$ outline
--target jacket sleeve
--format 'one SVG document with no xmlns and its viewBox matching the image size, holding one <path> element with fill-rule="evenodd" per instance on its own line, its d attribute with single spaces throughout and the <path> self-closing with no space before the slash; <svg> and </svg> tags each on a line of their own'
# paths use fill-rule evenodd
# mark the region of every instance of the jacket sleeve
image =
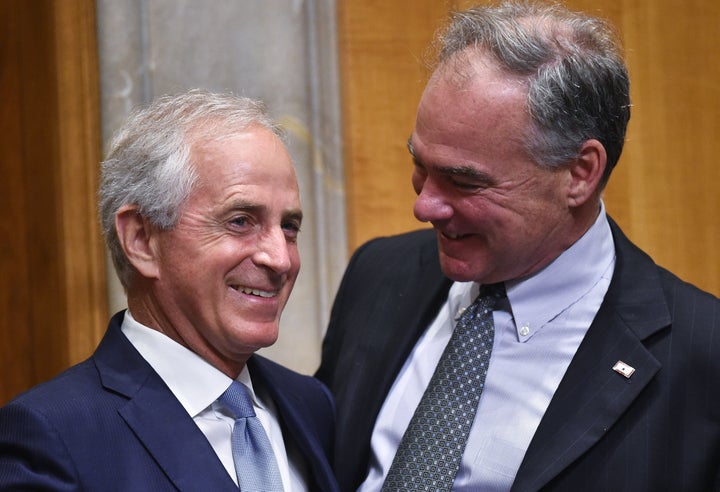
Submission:
<svg viewBox="0 0 720 492">
<path fill-rule="evenodd" d="M 44 491 L 64 491 L 79 490 L 76 469 L 59 433 L 44 416 L 30 410 L 18 402 L 12 402 L 0 410 L 0 491 L 30 490 L 39 492 Z"/>
</svg>

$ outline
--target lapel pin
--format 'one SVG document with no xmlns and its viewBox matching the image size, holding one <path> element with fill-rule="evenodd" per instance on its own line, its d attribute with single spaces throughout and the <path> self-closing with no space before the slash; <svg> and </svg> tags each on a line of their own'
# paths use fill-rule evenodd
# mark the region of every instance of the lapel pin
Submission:
<svg viewBox="0 0 720 492">
<path fill-rule="evenodd" d="M 616 362 L 612 369 L 616 372 L 622 375 L 627 378 L 631 377 L 636 369 L 620 360 Z"/>
</svg>

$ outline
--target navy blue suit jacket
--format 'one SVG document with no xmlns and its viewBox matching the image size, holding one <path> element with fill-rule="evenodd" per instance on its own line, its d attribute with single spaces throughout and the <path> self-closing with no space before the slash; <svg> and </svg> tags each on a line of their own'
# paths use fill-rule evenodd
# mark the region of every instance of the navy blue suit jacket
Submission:
<svg viewBox="0 0 720 492">
<path fill-rule="evenodd" d="M 134 348 L 120 330 L 124 313 L 118 313 L 111 321 L 106 334 L 92 357 L 16 398 L 0 410 L 0 490 L 166 491 L 209 491 L 238 490 L 204 435 L 158 375 Z M 327 457 L 332 451 L 334 406 L 327 388 L 313 378 L 295 373 L 255 354 L 248 362 L 254 385 L 267 391 L 277 405 L 286 446 L 294 446 L 306 458 L 311 490 L 332 491 L 338 489 Z"/>
<path fill-rule="evenodd" d="M 611 220 L 617 255 L 615 272 L 606 297 L 557 390 L 529 446 L 512 488 L 514 492 L 545 491 L 634 491 L 720 491 L 720 408 L 717 393 L 720 388 L 720 300 L 674 277 L 632 244 Z M 371 241 L 359 249 L 351 260 L 335 301 L 317 376 L 328 384 L 335 396 L 338 414 L 334 466 L 342 491 L 355 490 L 367 474 L 371 434 L 380 408 L 407 356 L 446 299 L 451 282 L 441 274 L 434 231 L 422 231 Z M 629 380 L 611 369 L 619 359 L 636 368 Z"/>
</svg>

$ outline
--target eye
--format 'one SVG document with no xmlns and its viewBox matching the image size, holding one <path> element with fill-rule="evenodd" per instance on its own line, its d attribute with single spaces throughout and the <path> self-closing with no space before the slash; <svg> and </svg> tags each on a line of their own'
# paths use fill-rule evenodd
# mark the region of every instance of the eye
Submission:
<svg viewBox="0 0 720 492">
<path fill-rule="evenodd" d="M 229 222 L 230 226 L 235 229 L 245 229 L 250 226 L 250 220 L 248 216 L 243 215 L 239 215 L 232 218 Z"/>
<path fill-rule="evenodd" d="M 452 186 L 458 191 L 466 193 L 476 193 L 481 192 L 496 185 L 495 179 L 488 173 L 474 166 L 468 165 L 446 167 L 442 171 L 446 176 L 448 184 Z"/>
<path fill-rule="evenodd" d="M 284 232 L 286 237 L 290 240 L 294 242 L 299 234 L 300 230 L 300 222 L 295 220 L 291 220 L 284 222 L 281 226 Z"/>
<path fill-rule="evenodd" d="M 452 173 L 447 176 L 449 184 L 459 191 L 467 193 L 474 193 L 481 192 L 494 186 L 494 181 L 484 174 L 473 172 L 460 172 L 456 173 Z"/>
<path fill-rule="evenodd" d="M 453 186 L 457 189 L 470 192 L 483 190 L 483 189 L 487 188 L 487 184 L 473 181 L 468 181 L 456 179 L 451 180 Z"/>
</svg>

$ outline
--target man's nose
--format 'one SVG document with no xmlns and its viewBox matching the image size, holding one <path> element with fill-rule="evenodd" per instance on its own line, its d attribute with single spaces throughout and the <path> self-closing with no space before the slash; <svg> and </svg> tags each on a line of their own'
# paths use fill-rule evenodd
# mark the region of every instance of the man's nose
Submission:
<svg viewBox="0 0 720 492">
<path fill-rule="evenodd" d="M 280 275 L 288 273 L 292 266 L 292 263 L 290 255 L 288 238 L 281 227 L 274 227 L 271 229 L 264 231 L 258 241 L 255 257 L 255 263 L 269 268 Z"/>
<path fill-rule="evenodd" d="M 416 218 L 423 222 L 430 222 L 449 219 L 452 216 L 453 210 L 449 204 L 447 198 L 439 188 L 428 178 L 424 183 L 416 198 L 413 211 Z"/>
</svg>

